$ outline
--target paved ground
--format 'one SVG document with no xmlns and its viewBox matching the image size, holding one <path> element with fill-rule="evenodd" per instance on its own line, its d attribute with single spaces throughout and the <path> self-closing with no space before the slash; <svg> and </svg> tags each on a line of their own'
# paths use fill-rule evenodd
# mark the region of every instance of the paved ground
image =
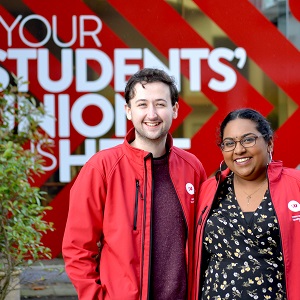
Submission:
<svg viewBox="0 0 300 300">
<path fill-rule="evenodd" d="M 78 300 L 77 295 L 75 290 L 68 277 L 65 272 L 63 260 L 61 259 L 55 259 L 53 260 L 40 262 L 29 268 L 23 271 L 21 277 L 21 287 L 20 291 L 22 300 L 28 299 L 35 299 L 44 300 L 48 299 L 67 300 Z"/>
<path fill-rule="evenodd" d="M 38 296 L 40 297 L 21 297 L 21 300 L 35 300 L 33 299 L 40 300 L 78 300 L 78 298 L 74 296 L 64 296 L 60 297 L 56 296 L 48 296 L 42 297 Z"/>
</svg>

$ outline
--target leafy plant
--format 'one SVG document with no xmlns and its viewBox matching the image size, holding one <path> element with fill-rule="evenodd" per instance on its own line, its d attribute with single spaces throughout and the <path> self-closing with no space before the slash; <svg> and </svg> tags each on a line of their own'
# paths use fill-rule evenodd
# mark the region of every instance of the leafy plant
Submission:
<svg viewBox="0 0 300 300">
<path fill-rule="evenodd" d="M 44 246 L 41 240 L 43 233 L 53 229 L 53 224 L 45 221 L 43 217 L 51 207 L 41 205 L 45 195 L 39 188 L 34 186 L 34 177 L 43 173 L 43 160 L 36 150 L 37 143 L 44 147 L 50 146 L 44 133 L 39 126 L 46 114 L 42 103 L 38 103 L 30 94 L 20 91 L 20 87 L 24 82 L 14 77 L 14 82 L 4 89 L 0 86 L 0 131 L 0 267 L 2 271 L 0 279 L 0 300 L 4 300 L 10 289 L 10 282 L 15 271 L 26 266 L 30 266 L 33 262 L 42 258 L 51 258 L 50 249 Z"/>
</svg>

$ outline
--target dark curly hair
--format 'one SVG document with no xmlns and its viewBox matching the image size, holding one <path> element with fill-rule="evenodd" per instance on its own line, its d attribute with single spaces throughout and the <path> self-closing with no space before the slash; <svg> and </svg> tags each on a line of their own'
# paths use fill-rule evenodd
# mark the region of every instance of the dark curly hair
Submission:
<svg viewBox="0 0 300 300">
<path fill-rule="evenodd" d="M 136 83 L 141 83 L 143 87 L 146 83 L 160 82 L 164 83 L 169 86 L 172 104 L 173 107 L 177 101 L 178 103 L 178 90 L 176 86 L 175 81 L 173 77 L 168 75 L 165 71 L 154 68 L 144 68 L 133 75 L 128 81 L 125 88 L 125 99 L 127 104 L 130 105 L 129 100 L 130 100 L 134 97 L 135 93 L 135 88 Z"/>
<path fill-rule="evenodd" d="M 270 123 L 262 114 L 255 110 L 250 108 L 241 108 L 243 109 L 238 109 L 230 112 L 225 118 L 222 122 L 219 129 L 219 139 L 218 144 L 222 143 L 225 128 L 230 121 L 237 119 L 247 119 L 252 121 L 257 124 L 256 125 L 256 129 L 263 135 L 266 142 L 269 142 L 270 140 L 273 136 L 274 132 L 272 128 L 271 127 Z"/>
</svg>

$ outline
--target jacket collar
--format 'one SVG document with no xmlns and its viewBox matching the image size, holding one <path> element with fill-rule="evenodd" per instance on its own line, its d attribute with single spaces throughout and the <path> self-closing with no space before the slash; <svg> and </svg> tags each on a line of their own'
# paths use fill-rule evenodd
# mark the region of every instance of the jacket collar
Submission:
<svg viewBox="0 0 300 300">
<path fill-rule="evenodd" d="M 271 161 L 268 166 L 267 174 L 268 174 L 269 181 L 277 181 L 280 177 L 283 169 L 283 165 L 282 161 L 276 160 L 278 161 Z"/>
<path fill-rule="evenodd" d="M 231 171 L 227 166 L 224 160 L 220 163 L 220 165 L 219 169 L 216 173 L 215 176 L 217 183 L 223 182 L 226 177 L 231 173 Z"/>
</svg>

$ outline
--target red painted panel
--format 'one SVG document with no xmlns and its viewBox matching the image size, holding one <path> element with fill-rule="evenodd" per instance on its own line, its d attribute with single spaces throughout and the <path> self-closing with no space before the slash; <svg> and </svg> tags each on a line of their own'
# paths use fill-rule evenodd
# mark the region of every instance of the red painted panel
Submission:
<svg viewBox="0 0 300 300">
<path fill-rule="evenodd" d="M 299 0 L 289 0 L 288 3 L 289 1 L 289 6 L 292 13 L 295 18 L 299 21 L 300 21 L 300 5 Z"/>
<path fill-rule="evenodd" d="M 300 53 L 279 31 L 274 25 L 270 22 L 247 0 L 232 0 L 228 6 L 228 2 L 220 0 L 195 0 L 195 3 L 200 7 L 202 11 L 221 27 L 236 44 L 245 48 L 250 58 L 257 63 L 266 74 L 289 96 L 298 104 L 300 104 L 300 96 L 299 92 L 300 80 Z M 296 113 L 289 118 L 277 131 L 277 139 L 275 145 L 275 158 L 283 160 L 286 166 L 295 167 L 299 164 L 299 157 L 296 155 L 292 155 L 285 149 L 298 149 L 300 146 L 300 140 L 291 138 L 287 138 L 296 127 L 294 126 L 299 122 L 297 118 L 299 114 L 299 108 Z"/>
<path fill-rule="evenodd" d="M 300 79 L 300 60 L 299 51 L 247 0 L 232 0 L 230 4 L 223 0 L 195 0 L 195 2 L 204 13 L 223 29 L 235 44 L 245 48 L 249 57 L 288 95 L 300 105 L 299 87 Z M 204 48 L 213 49 L 167 2 L 160 0 L 131 0 L 129 6 L 126 1 L 108 0 L 111 5 L 163 55 L 168 58 L 169 48 Z M 225 93 L 216 92 L 208 88 L 208 82 L 215 75 L 206 62 L 202 61 L 202 91 L 205 95 L 217 108 L 216 112 L 200 129 L 191 140 L 191 151 L 198 156 L 209 174 L 216 169 L 221 158 L 221 153 L 215 145 L 215 133 L 219 123 L 228 112 L 239 107 L 251 107 L 257 109 L 264 115 L 268 115 L 274 107 L 262 95 L 258 93 L 244 77 L 236 69 L 237 77 L 236 87 Z M 51 23 L 52 15 L 57 15 L 61 27 L 68 27 L 72 15 L 95 15 L 95 13 L 80 0 L 53 1 L 23 0 L 24 4 L 34 13 L 42 15 Z M 43 240 L 46 246 L 51 247 L 54 258 L 61 253 L 61 245 L 68 209 L 68 197 L 72 181 L 56 196 L 51 203 L 53 210 L 47 213 L 46 220 L 54 222 L 56 230 L 44 236 Z M 275 155 L 284 160 L 287 165 L 294 166 L 298 164 L 298 158 L 285 152 L 287 147 L 295 148 L 300 146 L 300 140 L 291 138 L 291 131 L 298 126 L 300 115 L 299 108 L 292 117 L 277 130 L 278 140 L 275 144 Z M 129 47 L 104 23 L 103 28 L 99 34 L 99 39 L 103 41 L 101 49 L 113 60 L 114 49 Z M 30 90 L 38 99 L 42 99 L 45 93 L 38 83 L 36 71 L 37 67 L 36 61 L 30 61 Z M 180 98 L 180 112 L 171 129 L 173 131 L 180 125 L 191 111 L 191 107 Z M 71 148 L 73 152 L 85 139 L 71 126 Z M 51 74 L 60 73 L 61 63 L 55 56 L 50 55 Z M 80 95 L 72 84 L 69 89 L 63 92 L 70 95 L 71 106 Z M 291 9 L 295 17 L 299 16 L 299 6 L 296 0 L 290 0 Z M 70 30 L 59 31 L 59 36 L 62 41 L 70 41 Z M 0 7 L 2 16 L 12 24 L 14 19 L 4 8 Z M 5 61 L 0 64 L 10 71 L 15 71 L 16 66 L 10 61 Z M 56 169 L 36 179 L 38 184 L 42 185 Z M 182 63 L 182 75 L 189 79 L 189 67 L 188 63 Z M 23 43 L 16 34 L 13 38 L 15 47 L 24 48 Z M 0 39 L 0 49 L 7 49 L 7 41 Z M 91 64 L 88 66 L 98 72 L 97 66 Z M 85 47 L 94 47 L 94 43 L 89 44 L 88 39 Z M 58 157 L 59 148 L 55 147 L 54 154 Z M 25 33 L 30 36 L 30 40 L 34 42 L 34 37 L 30 35 L 30 31 Z M 80 48 L 79 44 L 75 43 L 71 49 Z M 59 138 L 54 139 L 58 146 Z"/>
</svg>

